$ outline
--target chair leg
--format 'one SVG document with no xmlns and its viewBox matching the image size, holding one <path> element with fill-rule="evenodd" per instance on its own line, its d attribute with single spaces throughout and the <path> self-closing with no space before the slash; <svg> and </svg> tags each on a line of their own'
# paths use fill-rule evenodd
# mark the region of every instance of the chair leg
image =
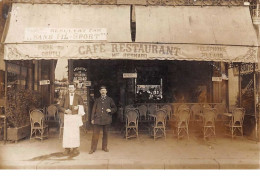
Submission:
<svg viewBox="0 0 260 182">
<path fill-rule="evenodd" d="M 154 126 L 154 141 L 155 139 L 156 135 L 156 131 Z"/>
<path fill-rule="evenodd" d="M 232 138 L 233 140 L 234 129 L 235 128 L 231 127 L 231 132 Z"/>
<path fill-rule="evenodd" d="M 189 130 L 187 126 L 187 131 L 186 129 L 188 139 L 189 141 Z"/>
<path fill-rule="evenodd" d="M 166 130 L 164 126 L 163 131 L 164 129 L 164 135 L 166 141 Z"/>
<path fill-rule="evenodd" d="M 31 129 L 30 140 L 32 139 L 32 136 L 33 132 L 32 134 L 33 130 L 31 127 Z"/>
</svg>

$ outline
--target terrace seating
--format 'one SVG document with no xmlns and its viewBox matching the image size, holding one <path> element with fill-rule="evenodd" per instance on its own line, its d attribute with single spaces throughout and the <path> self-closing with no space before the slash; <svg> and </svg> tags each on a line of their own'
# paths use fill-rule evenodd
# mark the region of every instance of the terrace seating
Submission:
<svg viewBox="0 0 260 182">
<path fill-rule="evenodd" d="M 232 118 L 228 124 L 225 124 L 225 125 L 227 129 L 231 134 L 232 139 L 239 134 L 243 137 L 243 124 L 245 112 L 245 109 L 243 108 L 235 108 L 232 113 Z"/>
<path fill-rule="evenodd" d="M 31 132 L 30 139 L 32 139 L 34 135 L 34 138 L 38 138 L 42 140 L 40 141 L 43 141 L 43 138 L 48 137 L 48 125 L 45 124 L 45 119 L 44 115 L 42 111 L 37 109 L 35 109 L 30 111 L 30 116 L 31 128 Z"/>
<path fill-rule="evenodd" d="M 138 139 L 138 128 L 139 114 L 137 110 L 128 110 L 126 113 L 126 128 L 125 128 L 126 130 L 125 135 L 126 139 L 134 137 L 137 137 Z"/>
<path fill-rule="evenodd" d="M 194 104 L 191 108 L 191 121 L 192 119 L 193 123 L 197 123 L 201 121 L 201 119 L 198 114 L 202 113 L 201 112 L 201 106 L 198 104 Z"/>
<path fill-rule="evenodd" d="M 189 108 L 182 108 L 184 109 L 179 109 L 176 118 L 177 116 L 176 126 L 175 124 L 178 139 L 178 141 L 180 137 L 184 137 L 186 135 L 189 140 L 189 125 L 190 115 L 191 113 Z"/>
<path fill-rule="evenodd" d="M 203 135 L 204 139 L 209 138 L 207 137 L 213 136 L 215 137 L 216 136 L 215 129 L 215 119 L 216 121 L 217 112 L 215 108 L 205 108 L 203 111 Z"/>
<path fill-rule="evenodd" d="M 154 124 L 152 126 L 152 133 L 150 134 L 154 137 L 154 141 L 157 138 L 165 136 L 164 137 L 166 140 L 166 120 L 167 114 L 165 110 L 159 109 L 161 110 L 157 110 L 155 116 Z"/>
</svg>

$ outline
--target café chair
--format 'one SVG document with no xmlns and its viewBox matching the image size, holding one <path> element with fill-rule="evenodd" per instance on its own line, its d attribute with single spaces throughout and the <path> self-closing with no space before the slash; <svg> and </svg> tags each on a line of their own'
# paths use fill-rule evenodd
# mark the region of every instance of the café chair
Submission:
<svg viewBox="0 0 260 182">
<path fill-rule="evenodd" d="M 202 119 L 200 116 L 201 112 L 201 106 L 198 104 L 194 104 L 191 108 L 191 119 L 195 125 L 195 123 L 199 123 Z"/>
<path fill-rule="evenodd" d="M 149 120 L 154 120 L 155 118 L 154 117 L 156 113 L 157 109 L 157 106 L 154 104 L 152 104 L 148 106 L 148 116 Z"/>
<path fill-rule="evenodd" d="M 177 114 L 177 120 L 175 125 L 178 139 L 178 141 L 180 137 L 184 137 L 186 135 L 189 140 L 189 124 L 191 112 L 189 108 L 182 108 L 184 109 L 180 109 Z"/>
<path fill-rule="evenodd" d="M 167 115 L 167 119 L 170 120 L 172 116 L 172 109 L 170 105 L 162 105 L 164 106 L 160 109 L 162 109 L 166 110 Z"/>
<path fill-rule="evenodd" d="M 48 121 L 52 119 L 54 120 L 58 120 L 58 109 L 55 105 L 51 105 L 47 107 L 46 110 L 46 120 L 48 120 Z"/>
<path fill-rule="evenodd" d="M 189 106 L 185 104 L 181 104 L 181 106 L 180 104 L 177 110 L 177 114 L 180 110 L 185 109 L 189 109 Z"/>
<path fill-rule="evenodd" d="M 225 120 L 225 116 L 224 118 L 223 113 L 227 113 L 227 109 L 225 105 L 223 104 L 217 104 L 213 107 L 215 108 L 217 113 L 217 118 L 215 119 L 221 122 L 223 122 Z"/>
<path fill-rule="evenodd" d="M 137 106 L 139 107 L 137 108 L 139 112 L 140 116 L 139 114 L 139 119 L 142 120 L 146 120 L 147 116 L 147 113 L 148 109 L 146 105 L 139 105 L 141 106 Z"/>
<path fill-rule="evenodd" d="M 152 127 L 152 131 L 151 135 L 154 137 L 154 141 L 156 138 L 163 137 L 163 135 L 166 140 L 166 120 L 167 114 L 165 110 L 159 109 L 161 110 L 157 110 L 155 115 L 156 115 L 154 122 L 151 127 Z"/>
<path fill-rule="evenodd" d="M 215 122 L 217 114 L 217 112 L 215 108 L 205 108 L 203 111 L 203 136 L 204 140 L 209 137 L 212 136 L 216 137 L 215 128 Z"/>
<path fill-rule="evenodd" d="M 48 125 L 45 124 L 45 117 L 42 111 L 38 109 L 34 109 L 30 111 L 30 118 L 31 128 L 30 141 L 33 137 L 41 139 L 42 142 L 43 140 L 43 138 L 48 137 Z"/>
<path fill-rule="evenodd" d="M 126 113 L 126 130 L 125 134 L 126 140 L 129 138 L 135 137 L 138 138 L 138 127 L 139 115 L 138 111 L 133 109 L 134 110 L 128 110 Z"/>
<path fill-rule="evenodd" d="M 243 137 L 243 124 L 245 112 L 245 109 L 243 108 L 235 108 L 232 112 L 232 117 L 229 123 L 227 124 L 225 124 L 225 126 L 227 129 L 231 134 L 232 139 L 239 134 Z"/>
</svg>

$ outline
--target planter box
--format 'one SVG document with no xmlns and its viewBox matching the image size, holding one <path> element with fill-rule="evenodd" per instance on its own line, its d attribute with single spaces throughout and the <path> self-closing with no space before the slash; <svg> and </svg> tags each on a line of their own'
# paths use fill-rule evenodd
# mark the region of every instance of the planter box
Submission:
<svg viewBox="0 0 260 182">
<path fill-rule="evenodd" d="M 7 128 L 7 140 L 12 141 L 18 142 L 17 141 L 26 137 L 30 136 L 31 129 L 31 125 L 25 125 L 27 126 L 23 126 L 18 128 Z"/>
</svg>

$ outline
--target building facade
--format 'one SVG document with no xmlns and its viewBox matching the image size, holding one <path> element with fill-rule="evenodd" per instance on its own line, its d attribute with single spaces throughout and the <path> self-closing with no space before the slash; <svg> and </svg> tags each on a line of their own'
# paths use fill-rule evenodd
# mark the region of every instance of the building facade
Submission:
<svg viewBox="0 0 260 182">
<path fill-rule="evenodd" d="M 59 100 L 68 82 L 73 81 L 78 83 L 78 93 L 82 95 L 90 113 L 93 102 L 98 95 L 98 89 L 100 85 L 107 85 L 110 96 L 114 98 L 120 112 L 128 105 L 147 103 L 163 104 L 168 103 L 201 103 L 224 104 L 230 111 L 235 107 L 245 107 L 247 111 L 248 133 L 251 134 L 258 131 L 254 130 L 257 122 L 258 89 L 257 78 L 259 55 L 259 43 L 258 39 L 259 31 L 259 13 L 257 1 L 232 0 L 222 1 L 203 0 L 191 1 L 163 0 L 91 0 L 71 1 L 67 0 L 57 1 L 51 1 L 37 0 L 31 1 L 16 0 L 8 4 L 8 13 L 3 31 L 2 42 L 4 53 L 1 64 L 5 63 L 5 92 L 12 85 L 18 86 L 19 89 L 32 89 L 40 91 L 43 96 L 42 104 L 46 106 Z M 119 113 L 118 120 L 122 120 Z"/>
</svg>

